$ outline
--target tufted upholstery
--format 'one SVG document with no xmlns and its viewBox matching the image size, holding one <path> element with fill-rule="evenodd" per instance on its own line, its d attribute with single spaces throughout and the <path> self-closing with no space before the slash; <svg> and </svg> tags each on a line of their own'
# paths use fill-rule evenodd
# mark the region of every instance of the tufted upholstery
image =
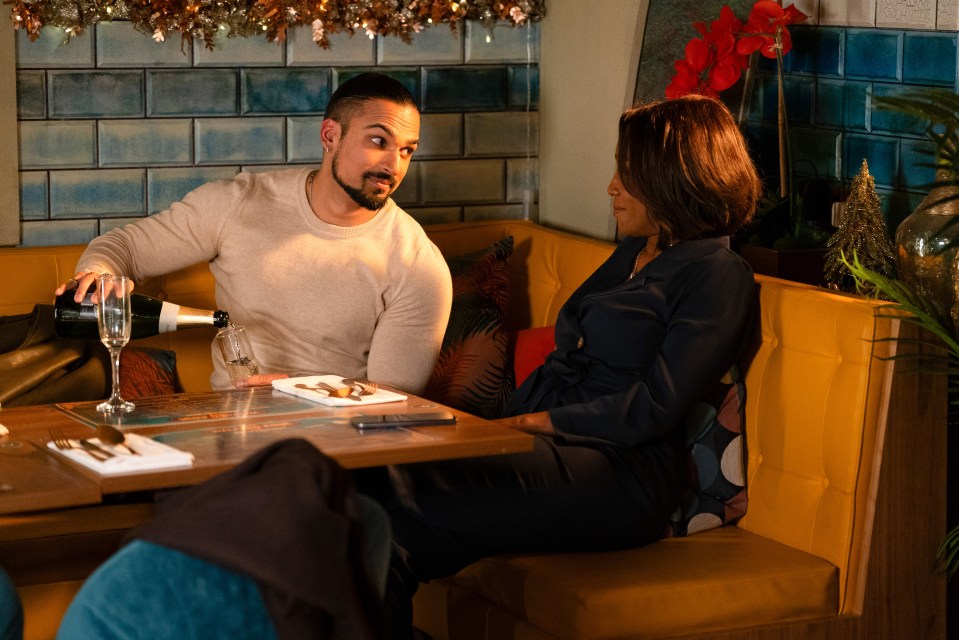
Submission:
<svg viewBox="0 0 959 640">
<path fill-rule="evenodd" d="M 664 541 L 643 549 L 613 553 L 506 556 L 479 561 L 456 576 L 426 584 L 416 598 L 416 623 L 435 638 L 552 639 L 690 637 L 711 638 L 943 638 L 945 605 L 944 577 L 932 571 L 932 558 L 945 530 L 945 382 L 943 377 L 900 373 L 901 365 L 874 357 L 890 354 L 896 343 L 874 340 L 899 336 L 907 324 L 875 317 L 876 302 L 757 275 L 761 308 L 761 336 L 745 373 L 748 512 L 737 525 Z M 510 264 L 510 329 L 552 325 L 567 296 L 611 253 L 612 245 L 518 220 L 431 226 L 427 231 L 446 256 L 476 251 L 505 236 L 514 235 L 515 249 Z M 40 515 L 0 519 L 0 564 L 13 557 L 3 549 L 30 548 L 12 573 L 25 600 L 29 639 L 48 637 L 79 574 L 44 562 L 49 548 L 79 550 L 91 534 L 103 540 L 102 528 L 82 519 L 66 519 L 53 543 Z M 50 302 L 55 286 L 70 276 L 82 246 L 0 250 L 0 270 L 14 276 L 0 293 L 0 313 L 24 313 L 36 302 Z M 208 389 L 210 332 L 192 329 L 149 339 L 147 344 L 176 350 L 180 379 L 188 390 Z M 214 308 L 212 278 L 205 264 L 138 285 L 141 291 L 188 306 Z"/>
</svg>

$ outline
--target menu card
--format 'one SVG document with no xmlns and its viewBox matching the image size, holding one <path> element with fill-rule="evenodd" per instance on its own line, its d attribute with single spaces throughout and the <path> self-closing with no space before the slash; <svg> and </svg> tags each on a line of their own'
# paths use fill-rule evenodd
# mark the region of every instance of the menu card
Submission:
<svg viewBox="0 0 959 640">
<path fill-rule="evenodd" d="M 71 439 L 70 443 L 77 448 L 67 449 L 59 449 L 51 440 L 47 445 L 52 451 L 67 458 L 104 476 L 122 475 L 150 471 L 187 468 L 193 466 L 194 458 L 193 454 L 156 441 L 150 438 L 127 432 L 125 436 L 125 443 L 120 445 L 105 444 L 95 437 L 86 440 L 112 455 L 104 460 L 98 459 L 95 454 L 83 448 L 79 440 Z"/>
<path fill-rule="evenodd" d="M 339 397 L 331 396 L 329 390 L 323 387 L 328 386 L 336 389 L 351 386 L 343 382 L 344 377 L 336 375 L 315 375 L 280 379 L 272 381 L 273 389 L 326 405 L 336 407 L 366 405 L 402 401 L 407 399 L 406 395 L 379 388 L 372 394 L 364 395 L 357 392 L 356 387 L 347 397 Z"/>
</svg>

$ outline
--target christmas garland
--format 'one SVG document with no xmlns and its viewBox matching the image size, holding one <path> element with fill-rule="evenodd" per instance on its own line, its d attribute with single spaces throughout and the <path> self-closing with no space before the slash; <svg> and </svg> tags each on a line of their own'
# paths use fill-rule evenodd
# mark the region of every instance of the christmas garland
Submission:
<svg viewBox="0 0 959 640">
<path fill-rule="evenodd" d="M 271 41 L 285 41 L 290 26 L 311 25 L 313 41 L 325 49 L 330 47 L 328 35 L 343 31 L 353 34 L 362 30 L 371 38 L 377 35 L 395 35 L 410 43 L 411 35 L 433 24 L 448 23 L 454 32 L 461 20 L 477 20 L 490 29 L 497 20 L 507 20 L 515 26 L 542 19 L 545 14 L 545 0 L 348 0 L 3 0 L 12 6 L 12 20 L 16 29 L 24 29 L 32 41 L 36 40 L 43 26 L 63 27 L 67 40 L 100 21 L 125 20 L 160 43 L 170 34 L 179 32 L 187 43 L 199 38 L 212 50 L 216 34 L 223 29 L 229 37 L 264 35 Z"/>
</svg>

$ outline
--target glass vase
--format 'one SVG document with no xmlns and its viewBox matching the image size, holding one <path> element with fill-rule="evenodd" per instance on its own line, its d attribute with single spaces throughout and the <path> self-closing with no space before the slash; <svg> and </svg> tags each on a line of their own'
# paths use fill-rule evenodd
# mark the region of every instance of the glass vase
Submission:
<svg viewBox="0 0 959 640">
<path fill-rule="evenodd" d="M 897 228 L 896 241 L 899 278 L 924 298 L 933 300 L 939 308 L 944 321 L 950 322 L 954 330 L 959 327 L 959 186 L 945 183 L 956 181 L 952 173 L 940 169 L 935 176 L 937 183 L 917 207 Z"/>
</svg>

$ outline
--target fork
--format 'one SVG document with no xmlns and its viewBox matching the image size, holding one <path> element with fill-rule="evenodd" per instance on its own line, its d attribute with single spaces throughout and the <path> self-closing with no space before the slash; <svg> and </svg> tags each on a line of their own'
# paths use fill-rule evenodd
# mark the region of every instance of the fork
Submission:
<svg viewBox="0 0 959 640">
<path fill-rule="evenodd" d="M 330 397 L 344 397 L 342 389 L 347 389 L 347 393 L 346 398 L 357 402 L 362 401 L 360 397 L 353 393 L 353 389 L 350 387 L 345 387 L 341 389 L 338 389 L 322 381 L 316 381 L 316 387 L 327 391 Z"/>
<path fill-rule="evenodd" d="M 343 384 L 347 384 L 353 387 L 359 387 L 359 395 L 374 395 L 378 389 L 378 383 L 368 380 L 360 380 L 345 378 L 342 381 Z"/>
<path fill-rule="evenodd" d="M 49 428 L 49 434 L 57 449 L 63 450 L 80 449 L 87 452 L 92 457 L 100 461 L 107 461 L 107 455 L 97 450 L 82 446 L 83 440 L 80 441 L 81 447 L 75 446 L 59 427 Z"/>
</svg>

